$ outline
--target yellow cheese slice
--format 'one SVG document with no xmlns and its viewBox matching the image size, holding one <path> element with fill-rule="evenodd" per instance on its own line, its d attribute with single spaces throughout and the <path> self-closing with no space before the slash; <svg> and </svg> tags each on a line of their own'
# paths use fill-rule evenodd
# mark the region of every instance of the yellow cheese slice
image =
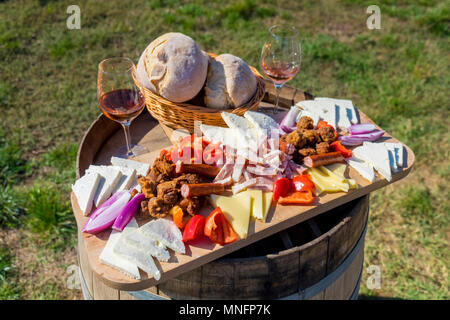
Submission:
<svg viewBox="0 0 450 320">
<path fill-rule="evenodd" d="M 233 229 L 240 238 L 244 238 L 247 236 L 248 232 L 250 218 L 251 204 L 251 196 L 247 193 L 241 193 L 230 197 L 211 194 L 213 195 L 210 196 L 212 204 L 216 207 L 220 207 L 225 216 L 227 220 L 231 225 Z"/>
<path fill-rule="evenodd" d="M 256 219 L 260 219 L 262 220 L 264 215 L 263 200 L 263 194 L 262 190 L 253 190 L 249 189 L 251 190 L 244 191 L 244 193 L 248 193 L 252 199 L 251 200 L 251 216 Z M 239 195 L 242 194 L 241 192 Z"/>
<path fill-rule="evenodd" d="M 269 211 L 271 207 L 273 192 L 263 192 L 263 216 L 261 220 L 264 222 L 265 222 Z"/>
<path fill-rule="evenodd" d="M 349 184 L 347 183 L 345 179 L 340 178 L 329 170 L 323 167 L 317 168 L 312 168 L 308 170 L 313 181 L 315 185 L 319 192 L 319 194 L 323 192 L 336 192 L 341 191 L 348 192 L 349 188 Z"/>
<path fill-rule="evenodd" d="M 330 164 L 332 165 L 323 166 L 333 172 L 335 174 L 343 178 L 345 178 L 345 173 L 347 166 L 346 164 L 340 163 Z"/>
</svg>

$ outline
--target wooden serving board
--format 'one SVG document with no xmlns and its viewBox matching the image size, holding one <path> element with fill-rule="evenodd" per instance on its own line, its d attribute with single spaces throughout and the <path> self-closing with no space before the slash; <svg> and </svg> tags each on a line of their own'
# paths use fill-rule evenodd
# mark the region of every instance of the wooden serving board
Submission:
<svg viewBox="0 0 450 320">
<path fill-rule="evenodd" d="M 99 257 L 109 237 L 109 229 L 95 235 L 82 233 L 81 239 L 86 249 L 90 266 L 97 276 L 109 286 L 113 288 L 128 291 L 142 290 L 199 267 L 259 240 L 281 231 L 371 192 L 403 178 L 410 172 L 415 158 L 412 150 L 405 146 L 405 163 L 402 171 L 393 174 L 390 182 L 378 175 L 375 182 L 371 183 L 363 178 L 350 167 L 347 175 L 358 183 L 358 188 L 347 193 L 341 192 L 322 195 L 313 206 L 272 206 L 265 223 L 258 221 L 251 220 L 247 238 L 239 240 L 231 244 L 223 246 L 217 245 L 205 240 L 192 244 L 186 245 L 186 254 L 173 253 L 169 262 L 156 262 L 162 273 L 161 279 L 158 281 L 141 271 L 142 280 L 132 279 L 119 271 L 100 262 Z M 84 138 L 79 151 L 77 162 L 77 177 L 84 175 L 84 170 L 91 164 L 110 165 L 110 159 L 119 146 L 125 145 L 124 134 L 120 126 L 101 115 L 90 127 Z M 139 161 L 152 162 L 159 153 L 160 149 L 171 145 L 170 141 L 166 134 L 171 134 L 172 130 L 162 126 L 145 111 L 133 122 L 131 128 L 132 142 L 146 147 L 151 152 L 137 157 Z M 85 224 L 88 218 L 84 216 L 79 208 L 76 198 L 72 192 L 71 201 L 79 230 Z M 359 111 L 361 123 L 374 123 L 365 115 Z M 387 134 L 378 141 L 395 142 L 399 141 Z M 260 111 L 268 112 L 273 105 L 262 102 Z M 282 117 L 285 111 L 275 117 Z M 144 222 L 138 220 L 139 225 Z"/>
</svg>

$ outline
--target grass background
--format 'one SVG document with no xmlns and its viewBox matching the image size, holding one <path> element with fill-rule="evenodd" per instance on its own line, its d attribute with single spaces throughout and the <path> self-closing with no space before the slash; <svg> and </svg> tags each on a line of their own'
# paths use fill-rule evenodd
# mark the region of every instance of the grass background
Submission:
<svg viewBox="0 0 450 320">
<path fill-rule="evenodd" d="M 277 23 L 289 23 L 298 27 L 303 41 L 303 59 L 300 73 L 289 83 L 315 95 L 348 98 L 382 127 L 412 148 L 416 155 L 416 165 L 407 178 L 372 194 L 364 266 L 377 265 L 381 268 L 381 290 L 370 290 L 366 284 L 368 273 L 363 272 L 360 295 L 364 298 L 426 299 L 449 299 L 449 182 L 449 49 L 450 1 L 381 0 L 377 1 L 261 1 L 251 0 L 211 1 L 140 0 L 129 3 L 122 1 L 69 1 L 31 0 L 26 1 L 0 1 L 0 190 L 0 299 L 80 299 L 80 291 L 66 289 L 67 267 L 76 263 L 76 229 L 69 201 L 70 184 L 75 180 L 75 159 L 80 138 L 99 112 L 96 100 L 97 64 L 104 58 L 124 55 L 137 61 L 141 52 L 153 38 L 168 31 L 179 31 L 193 37 L 204 50 L 216 53 L 230 52 L 257 66 L 267 27 Z M 381 8 L 381 30 L 368 30 L 366 7 L 375 3 Z M 77 4 L 81 10 L 81 30 L 67 30 L 67 6 Z"/>
</svg>

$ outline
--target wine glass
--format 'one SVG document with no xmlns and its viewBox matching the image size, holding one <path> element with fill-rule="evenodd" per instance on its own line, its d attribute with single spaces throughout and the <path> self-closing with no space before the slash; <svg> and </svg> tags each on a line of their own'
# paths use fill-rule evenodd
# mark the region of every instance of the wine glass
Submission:
<svg viewBox="0 0 450 320">
<path fill-rule="evenodd" d="M 123 158 L 130 159 L 148 151 L 145 147 L 131 144 L 130 129 L 131 122 L 143 111 L 145 105 L 144 98 L 133 80 L 132 74 L 135 70 L 135 65 L 131 59 L 124 57 L 106 59 L 100 62 L 99 66 L 97 84 L 97 97 L 101 111 L 110 119 L 120 123 L 124 129 L 125 135 L 126 145 L 119 148 L 117 156 Z"/>
<path fill-rule="evenodd" d="M 260 60 L 261 67 L 266 76 L 271 79 L 274 84 L 276 91 L 276 99 L 273 111 L 273 113 L 277 113 L 278 109 L 279 94 L 280 94 L 282 86 L 296 75 L 300 67 L 301 57 L 301 44 L 298 38 L 298 30 L 292 26 L 285 26 L 275 25 L 269 28 L 269 34 L 263 47 Z"/>
</svg>

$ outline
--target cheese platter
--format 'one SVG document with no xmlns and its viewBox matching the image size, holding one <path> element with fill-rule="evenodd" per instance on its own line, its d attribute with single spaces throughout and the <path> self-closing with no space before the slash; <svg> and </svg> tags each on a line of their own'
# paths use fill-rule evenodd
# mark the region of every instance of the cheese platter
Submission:
<svg viewBox="0 0 450 320">
<path fill-rule="evenodd" d="M 270 113 L 272 105 L 266 102 L 261 103 L 258 112 L 253 111 L 239 118 L 225 114 L 224 121 L 229 127 L 220 129 L 205 125 L 199 131 L 210 144 L 222 143 L 231 145 L 231 154 L 227 151 L 222 163 L 215 163 L 215 179 L 209 179 L 208 183 L 225 185 L 219 190 L 205 196 L 206 200 L 195 213 L 207 219 L 219 207 L 223 213 L 223 226 L 230 225 L 229 241 L 221 244 L 211 240 L 211 236 L 194 237 L 185 242 L 178 242 L 185 236 L 182 231 L 173 229 L 176 216 L 171 213 L 158 218 L 153 214 L 142 214 L 142 208 L 123 226 L 122 230 L 108 228 L 94 233 L 81 232 L 81 237 L 92 269 L 108 286 L 127 291 L 144 289 L 191 270 L 250 244 L 371 192 L 403 178 L 409 173 L 414 162 L 414 154 L 410 149 L 385 132 L 374 141 L 374 133 L 383 131 L 348 100 L 324 98 L 302 103 L 306 95 L 293 88 L 289 94 L 287 107 L 294 103 L 294 109 L 286 109 L 275 116 Z M 137 188 L 142 198 L 149 199 L 142 188 L 143 183 L 136 183 L 130 187 L 128 176 L 137 177 L 149 172 L 163 149 L 170 153 L 179 140 L 180 132 L 160 124 L 147 113 L 143 113 L 132 124 L 132 142 L 146 147 L 150 152 L 137 157 L 135 162 L 114 158 L 115 147 L 123 141 L 119 126 L 102 115 L 93 124 L 86 134 L 80 147 L 77 162 L 77 179 L 101 172 L 96 166 L 116 167 L 120 173 L 117 182 L 109 188 L 116 191 Z M 318 166 L 313 165 L 325 159 L 316 156 L 324 141 L 313 145 L 315 152 L 297 144 L 298 129 L 289 131 L 293 126 L 290 119 L 297 125 L 305 115 L 314 123 L 310 130 L 316 130 L 319 122 L 329 120 L 339 132 L 339 138 L 350 137 L 346 139 L 332 139 L 342 143 L 326 149 L 327 153 L 339 153 L 339 161 Z M 77 193 L 77 180 L 71 198 L 75 216 L 80 232 L 95 213 L 94 209 L 88 210 L 89 199 L 92 208 L 96 208 L 95 197 L 100 183 L 94 175 L 87 184 L 89 190 L 95 190 L 86 195 Z M 254 164 L 250 162 L 252 155 L 251 148 L 237 152 L 232 150 L 250 141 L 257 141 L 254 131 L 272 128 L 276 125 L 279 130 L 282 124 L 288 129 L 280 133 L 280 145 L 274 146 L 267 142 L 267 151 Z M 281 194 L 274 202 L 275 182 L 285 178 L 301 189 L 311 180 L 314 188 L 313 197 L 308 199 L 291 196 L 297 193 Z M 146 225 L 159 220 L 162 224 L 173 223 L 160 228 L 171 240 L 165 243 L 160 234 L 149 234 Z M 179 170 L 192 170 L 196 166 L 190 167 L 171 156 L 171 164 Z M 288 153 L 280 150 L 287 138 L 290 151 L 297 152 L 300 156 L 283 159 Z M 199 195 L 205 187 L 186 187 L 180 191 L 189 197 L 189 192 Z M 144 255 L 137 249 L 145 241 L 148 254 Z M 342 159 L 340 155 L 350 148 L 353 156 Z M 318 133 L 329 134 L 334 134 L 331 129 L 323 129 Z M 363 130 L 363 139 L 351 131 Z M 238 133 L 233 138 L 228 129 L 234 129 Z M 309 132 L 302 131 L 302 137 L 308 139 Z M 309 107 L 319 103 L 322 109 Z M 353 125 L 371 125 L 362 129 Z M 235 161 L 227 165 L 227 156 Z M 270 162 L 274 154 L 279 161 Z M 359 144 L 347 146 L 356 139 Z M 83 209 L 79 205 L 78 198 L 82 199 Z M 186 222 L 180 229 L 188 230 Z M 264 100 L 270 101 L 271 97 L 269 93 Z M 149 248 L 151 239 L 157 241 Z M 303 177 L 307 172 L 309 179 Z"/>
</svg>

